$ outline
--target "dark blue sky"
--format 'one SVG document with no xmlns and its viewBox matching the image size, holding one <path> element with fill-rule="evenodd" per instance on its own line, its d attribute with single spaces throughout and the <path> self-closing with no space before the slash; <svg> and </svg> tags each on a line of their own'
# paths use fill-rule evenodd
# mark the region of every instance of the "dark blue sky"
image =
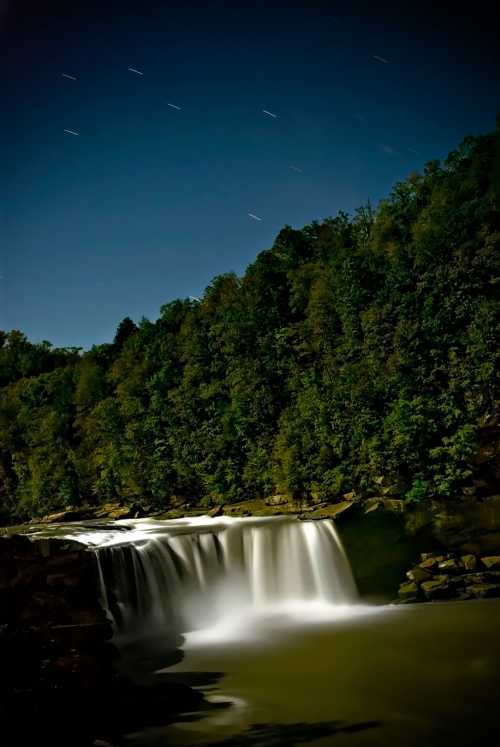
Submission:
<svg viewBox="0 0 500 747">
<path fill-rule="evenodd" d="M 369 199 L 375 204 L 400 180 L 429 160 L 444 157 L 466 135 L 492 130 L 499 105 L 500 78 L 493 4 L 478 3 L 452 16 L 421 4 L 408 15 L 379 3 L 290 2 L 286 4 L 242 3 L 235 2 L 163 3 L 98 3 L 3 3 L 4 80 L 7 84 L 0 135 L 6 149 L 1 190 L 4 221 L 0 275 L 0 329 L 21 328 L 31 339 L 84 347 L 110 340 L 123 316 L 157 318 L 161 304 L 178 297 L 197 296 L 215 275 L 231 270 L 241 273 L 259 251 L 269 247 L 282 225 L 300 226 L 343 210 L 351 211 Z M 264 115 L 262 108 L 277 113 L 277 120 Z M 143 77 L 127 71 L 128 66 L 142 70 Z M 249 211 L 263 217 L 260 223 L 248 217 Z M 61 78 L 62 71 L 77 77 L 77 81 Z M 66 128 L 80 132 L 78 137 L 63 133 Z"/>
</svg>

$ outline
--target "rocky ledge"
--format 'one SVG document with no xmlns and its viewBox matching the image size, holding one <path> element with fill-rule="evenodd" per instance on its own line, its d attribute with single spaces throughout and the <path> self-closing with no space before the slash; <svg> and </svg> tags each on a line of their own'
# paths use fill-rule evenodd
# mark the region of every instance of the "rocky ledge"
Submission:
<svg viewBox="0 0 500 747">
<path fill-rule="evenodd" d="M 420 562 L 406 573 L 408 580 L 399 586 L 399 603 L 409 603 L 413 602 L 456 599 L 461 600 L 500 597 L 500 555 L 481 556 L 472 554 L 461 555 L 456 553 L 445 554 L 437 552 L 420 554 Z"/>
<path fill-rule="evenodd" d="M 25 536 L 0 537 L 0 659 L 2 663 L 0 681 L 0 723 L 3 744 L 92 744 L 102 720 L 102 694 L 110 690 L 114 678 L 112 662 L 115 656 L 115 649 L 111 644 L 112 628 L 99 603 L 92 558 L 82 545 L 74 541 L 46 540 L 33 542 Z"/>
<path fill-rule="evenodd" d="M 113 630 L 99 602 L 99 589 L 93 555 L 79 542 L 60 538 L 31 540 L 28 536 L 13 534 L 0 537 L 0 744 L 4 747 L 28 747 L 45 744 L 51 747 L 113 747 L 124 744 L 124 734 L 136 732 L 148 724 L 164 724 L 181 710 L 192 711 L 204 702 L 201 694 L 174 678 L 154 676 L 151 683 L 137 682 L 132 676 L 121 671 L 119 653 L 110 640 Z"/>
</svg>

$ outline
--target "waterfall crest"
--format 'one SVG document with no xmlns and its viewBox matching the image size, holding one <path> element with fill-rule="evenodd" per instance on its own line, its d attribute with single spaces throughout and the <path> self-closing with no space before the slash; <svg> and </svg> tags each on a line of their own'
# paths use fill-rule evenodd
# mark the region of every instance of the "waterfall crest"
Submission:
<svg viewBox="0 0 500 747">
<path fill-rule="evenodd" d="M 102 589 L 103 601 L 118 630 L 160 626 L 184 632 L 210 627 L 225 616 L 244 610 L 258 611 L 288 604 L 309 604 L 348 605 L 356 601 L 357 594 L 349 564 L 332 520 L 300 521 L 288 518 L 243 519 L 198 517 L 194 519 L 167 521 L 138 520 L 129 523 L 129 531 L 88 534 L 88 543 L 94 546 Z"/>
</svg>

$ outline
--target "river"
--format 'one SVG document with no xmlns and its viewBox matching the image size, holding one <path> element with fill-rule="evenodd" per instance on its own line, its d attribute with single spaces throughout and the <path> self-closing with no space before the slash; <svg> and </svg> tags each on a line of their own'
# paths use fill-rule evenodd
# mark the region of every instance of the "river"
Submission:
<svg viewBox="0 0 500 747">
<path fill-rule="evenodd" d="M 104 602 L 116 625 L 116 643 L 122 650 L 123 668 L 131 676 L 185 683 L 199 689 L 206 699 L 202 707 L 128 734 L 125 744 L 135 747 L 206 745 L 269 747 L 289 745 L 362 745 L 385 746 L 496 745 L 500 743 L 498 704 L 500 693 L 500 600 L 430 603 L 409 605 L 367 604 L 358 597 L 350 568 L 333 521 L 304 522 L 288 519 L 201 519 L 158 522 L 148 520 L 120 522 L 110 527 L 58 529 L 87 543 L 96 553 Z"/>
</svg>

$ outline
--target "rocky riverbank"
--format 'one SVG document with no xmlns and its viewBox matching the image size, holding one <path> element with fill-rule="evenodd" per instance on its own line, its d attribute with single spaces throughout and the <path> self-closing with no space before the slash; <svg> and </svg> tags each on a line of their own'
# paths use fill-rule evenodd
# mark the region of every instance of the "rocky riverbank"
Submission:
<svg viewBox="0 0 500 747">
<path fill-rule="evenodd" d="M 461 555 L 454 553 L 443 554 L 438 552 L 421 553 L 419 563 L 413 566 L 406 574 L 408 580 L 400 585 L 398 594 L 400 602 L 409 603 L 424 601 L 446 600 L 455 599 L 461 600 L 500 597 L 500 556 L 480 556 L 472 554 Z"/>
</svg>

